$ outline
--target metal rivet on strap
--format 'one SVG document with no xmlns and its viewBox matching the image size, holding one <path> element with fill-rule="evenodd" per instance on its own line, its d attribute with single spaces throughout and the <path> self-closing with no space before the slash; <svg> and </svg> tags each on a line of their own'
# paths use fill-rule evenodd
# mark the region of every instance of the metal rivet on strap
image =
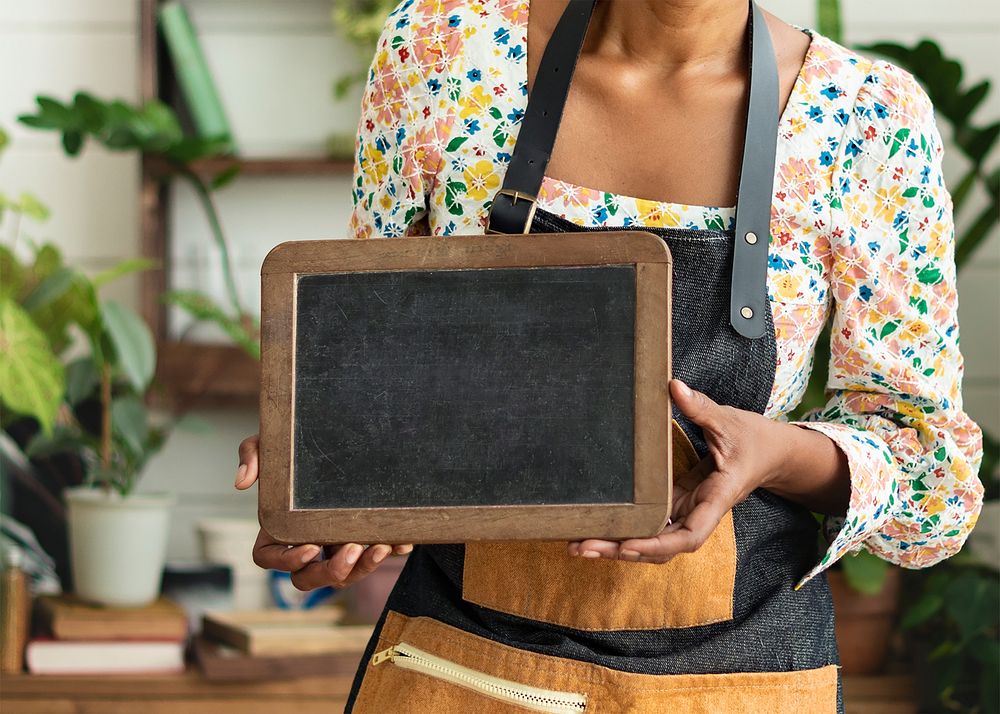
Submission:
<svg viewBox="0 0 1000 714">
<path fill-rule="evenodd" d="M 743 306 L 740 311 L 741 316 L 746 319 L 751 319 L 753 316 L 753 311 L 749 306 Z"/>
<path fill-rule="evenodd" d="M 746 233 L 745 240 L 748 244 L 752 245 L 756 244 L 758 239 L 757 234 L 751 231 Z"/>
</svg>

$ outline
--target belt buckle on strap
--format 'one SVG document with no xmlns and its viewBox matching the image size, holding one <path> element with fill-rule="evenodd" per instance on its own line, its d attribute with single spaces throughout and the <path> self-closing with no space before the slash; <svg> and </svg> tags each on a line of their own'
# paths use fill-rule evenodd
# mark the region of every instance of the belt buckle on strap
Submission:
<svg viewBox="0 0 1000 714">
<path fill-rule="evenodd" d="M 492 230 L 489 227 L 492 222 L 492 213 L 498 196 L 504 195 L 510 198 L 512 207 L 520 200 L 530 202 L 530 206 L 524 227 L 521 231 L 522 235 L 530 232 L 530 228 L 537 208 L 537 197 L 514 189 L 500 188 L 495 195 L 489 211 L 486 232 L 486 234 L 504 234 L 500 231 Z"/>
</svg>

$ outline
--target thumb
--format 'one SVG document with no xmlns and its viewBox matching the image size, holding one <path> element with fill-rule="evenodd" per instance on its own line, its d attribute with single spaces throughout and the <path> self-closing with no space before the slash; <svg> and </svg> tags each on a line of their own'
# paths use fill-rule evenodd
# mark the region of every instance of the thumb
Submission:
<svg viewBox="0 0 1000 714">
<path fill-rule="evenodd" d="M 714 431 L 718 426 L 722 417 L 720 405 L 701 392 L 692 389 L 679 379 L 672 379 L 670 383 L 671 396 L 682 413 L 698 426 Z"/>
</svg>

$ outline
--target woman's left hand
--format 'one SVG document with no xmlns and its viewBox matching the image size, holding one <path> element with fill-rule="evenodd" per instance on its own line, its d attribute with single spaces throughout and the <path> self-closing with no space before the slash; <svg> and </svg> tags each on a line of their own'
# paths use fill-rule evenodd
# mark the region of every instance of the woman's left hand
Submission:
<svg viewBox="0 0 1000 714">
<path fill-rule="evenodd" d="M 756 413 L 718 404 L 675 378 L 670 384 L 671 394 L 675 404 L 691 421 L 702 428 L 710 453 L 686 474 L 675 474 L 671 520 L 663 531 L 655 537 L 617 541 L 591 539 L 569 544 L 569 554 L 592 558 L 600 557 L 651 563 L 665 563 L 675 555 L 696 551 L 715 529 L 725 514 L 757 488 L 775 486 L 774 491 L 783 492 L 794 450 L 806 446 L 802 441 L 818 438 L 830 449 L 832 442 L 822 435 L 785 423 L 775 421 Z"/>
</svg>

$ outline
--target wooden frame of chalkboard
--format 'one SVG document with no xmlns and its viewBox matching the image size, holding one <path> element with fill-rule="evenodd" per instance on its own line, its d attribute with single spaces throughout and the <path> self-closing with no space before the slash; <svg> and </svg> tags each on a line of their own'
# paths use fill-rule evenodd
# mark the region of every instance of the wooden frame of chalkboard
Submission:
<svg viewBox="0 0 1000 714">
<path fill-rule="evenodd" d="M 581 538 L 622 538 L 651 536 L 664 528 L 671 506 L 671 416 L 668 386 L 670 375 L 671 260 L 668 248 L 660 238 L 641 231 L 612 231 L 571 234 L 497 235 L 288 242 L 273 248 L 262 266 L 262 368 L 261 373 L 259 519 L 263 528 L 280 543 L 441 543 L 486 540 L 573 540 Z M 634 277 L 634 329 L 628 353 L 635 362 L 630 389 L 631 498 L 581 503 L 464 503 L 460 505 L 409 505 L 397 503 L 391 506 L 326 503 L 299 507 L 295 495 L 297 306 L 300 282 L 318 276 L 420 273 L 423 281 L 437 273 L 478 270 L 494 271 L 557 268 L 575 269 L 618 268 L 626 266 Z"/>
</svg>

